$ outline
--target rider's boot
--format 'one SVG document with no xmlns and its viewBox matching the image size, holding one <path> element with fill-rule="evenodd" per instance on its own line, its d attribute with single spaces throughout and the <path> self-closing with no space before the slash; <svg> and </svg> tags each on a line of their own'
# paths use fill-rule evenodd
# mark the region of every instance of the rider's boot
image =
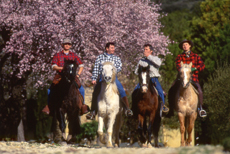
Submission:
<svg viewBox="0 0 230 154">
<path fill-rule="evenodd" d="M 162 111 L 163 112 L 167 113 L 168 111 L 169 113 L 169 109 L 165 104 L 164 105 L 162 100 L 162 102 L 162 107 L 163 105 Z M 163 89 L 164 98 L 166 98 L 166 94 L 167 95 L 165 91 Z"/>
<path fill-rule="evenodd" d="M 92 98 L 91 109 L 90 113 L 86 115 L 86 118 L 90 120 L 94 120 L 98 110 L 98 106 L 97 101 L 98 96 L 100 93 L 101 88 L 101 84 L 102 83 L 98 82 L 95 87 L 94 90 L 93 95 L 92 93 Z"/>
<path fill-rule="evenodd" d="M 42 112 L 48 115 L 49 115 L 50 111 L 48 105 L 46 105 L 42 110 Z"/>
<path fill-rule="evenodd" d="M 169 112 L 169 108 L 165 105 L 163 105 L 162 110 L 162 112 L 166 112 L 165 113 Z M 163 102 L 162 101 L 162 103 L 163 103 Z"/>
<path fill-rule="evenodd" d="M 129 105 L 127 97 L 126 96 L 120 99 L 123 101 L 121 101 L 125 107 L 126 111 L 125 112 L 126 116 L 131 117 L 133 114 L 132 110 L 129 108 Z"/>
<path fill-rule="evenodd" d="M 203 93 L 201 89 L 200 84 L 197 82 L 195 82 L 198 92 L 199 93 L 198 96 L 199 103 L 198 112 L 201 118 L 202 117 L 203 118 L 207 116 L 207 115 L 206 111 L 202 108 L 203 102 Z"/>
</svg>

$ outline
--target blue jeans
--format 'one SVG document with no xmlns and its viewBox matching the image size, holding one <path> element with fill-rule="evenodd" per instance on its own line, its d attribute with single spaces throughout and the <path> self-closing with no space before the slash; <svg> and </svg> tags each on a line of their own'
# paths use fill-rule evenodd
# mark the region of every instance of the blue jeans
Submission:
<svg viewBox="0 0 230 154">
<path fill-rule="evenodd" d="M 85 91 L 83 86 L 82 85 L 79 89 L 80 94 L 83 96 L 84 102 L 83 100 L 83 104 L 85 104 L 84 100 L 85 101 L 85 96 L 84 98 Z M 48 103 L 49 105 L 50 95 L 50 87 L 48 90 Z"/>
<path fill-rule="evenodd" d="M 150 78 L 151 82 L 154 83 L 155 83 L 156 87 L 156 88 L 161 99 L 162 99 L 163 105 L 165 105 L 165 102 L 163 90 L 159 82 L 157 77 Z M 134 90 L 139 89 L 140 88 L 140 84 L 138 83 Z"/>
<path fill-rule="evenodd" d="M 119 92 L 121 98 L 125 97 L 126 95 L 125 91 L 122 85 L 118 79 L 117 80 L 117 76 L 115 81 Z M 99 82 L 102 82 L 102 77 L 100 76 Z"/>
</svg>

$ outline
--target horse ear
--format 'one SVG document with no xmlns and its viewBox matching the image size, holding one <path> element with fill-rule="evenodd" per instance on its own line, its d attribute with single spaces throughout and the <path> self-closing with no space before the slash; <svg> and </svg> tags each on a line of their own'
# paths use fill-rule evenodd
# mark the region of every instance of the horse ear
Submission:
<svg viewBox="0 0 230 154">
<path fill-rule="evenodd" d="M 181 61 L 180 65 L 181 63 L 181 68 L 183 65 L 183 61 Z"/>
<path fill-rule="evenodd" d="M 190 62 L 189 66 L 192 67 L 192 62 Z"/>
</svg>

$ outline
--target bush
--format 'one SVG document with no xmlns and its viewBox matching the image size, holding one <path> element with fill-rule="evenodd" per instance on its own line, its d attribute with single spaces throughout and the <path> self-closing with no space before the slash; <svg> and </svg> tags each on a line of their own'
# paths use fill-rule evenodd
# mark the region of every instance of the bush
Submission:
<svg viewBox="0 0 230 154">
<path fill-rule="evenodd" d="M 93 122 L 88 122 L 81 125 L 81 133 L 76 137 L 78 142 L 80 142 L 82 139 L 87 138 L 90 142 L 94 140 L 96 135 L 97 135 L 98 122 L 96 121 L 91 121 Z"/>
<path fill-rule="evenodd" d="M 229 64 L 225 64 L 222 66 L 217 68 L 213 76 L 208 79 L 208 82 L 205 83 L 203 92 L 204 96 L 204 104 L 207 108 L 207 112 L 208 116 L 205 122 L 206 126 L 202 127 L 206 130 L 202 132 L 205 133 L 206 139 L 205 139 L 207 142 L 207 138 L 212 144 L 217 144 L 221 143 L 226 136 L 230 136 L 230 122 L 229 124 L 230 116 L 230 99 L 229 95 L 230 91 L 230 69 Z"/>
<path fill-rule="evenodd" d="M 223 147 L 224 147 L 224 151 L 230 151 L 230 137 L 228 137 L 224 139 L 222 143 Z"/>
</svg>

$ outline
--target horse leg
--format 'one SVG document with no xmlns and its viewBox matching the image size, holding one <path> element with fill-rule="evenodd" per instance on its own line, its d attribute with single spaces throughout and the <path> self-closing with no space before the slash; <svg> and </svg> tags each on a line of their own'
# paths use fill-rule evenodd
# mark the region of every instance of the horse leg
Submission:
<svg viewBox="0 0 230 154">
<path fill-rule="evenodd" d="M 153 127 L 154 125 L 153 129 L 154 141 L 154 145 L 155 147 L 159 147 L 158 142 L 158 133 L 160 129 L 161 118 L 159 112 L 157 112 L 154 120 Z"/>
<path fill-rule="evenodd" d="M 184 121 L 185 123 L 185 118 L 184 114 L 183 114 L 179 112 L 178 111 L 178 115 L 180 124 L 181 140 L 181 146 L 185 146 L 184 136 L 185 132 L 185 125 Z"/>
<path fill-rule="evenodd" d="M 109 119 L 108 117 L 108 121 L 107 125 L 108 123 L 107 128 L 108 126 L 107 133 L 108 138 L 107 143 L 107 147 L 113 147 L 112 142 L 113 128 L 116 116 L 116 114 L 115 113 L 111 113 Z"/>
<path fill-rule="evenodd" d="M 103 116 L 102 118 L 99 114 L 98 116 L 98 132 L 97 130 L 99 137 L 99 141 L 104 144 L 105 144 L 105 138 L 104 140 L 103 129 L 104 123 Z"/>
<path fill-rule="evenodd" d="M 146 140 L 143 129 L 144 119 L 144 117 L 142 115 L 138 114 L 138 118 L 139 122 L 138 126 L 139 138 L 139 139 L 142 144 L 146 142 Z"/>
<path fill-rule="evenodd" d="M 64 131 L 65 131 L 66 124 L 65 126 L 65 124 L 64 115 L 61 109 L 59 109 L 57 113 L 57 118 L 59 122 L 59 127 L 62 133 L 63 138 L 66 140 L 66 135 Z"/>
<path fill-rule="evenodd" d="M 188 134 L 188 138 L 186 144 L 186 146 L 191 146 L 192 138 L 192 131 L 194 127 L 194 125 L 196 118 L 197 114 L 195 111 L 195 113 L 191 115 L 189 121 L 187 129 Z"/>
<path fill-rule="evenodd" d="M 122 113 L 120 110 L 116 117 L 115 124 L 114 125 L 113 132 L 115 139 L 115 147 L 119 147 L 119 134 L 121 126 L 122 120 Z"/>
<path fill-rule="evenodd" d="M 152 127 L 152 126 L 154 122 L 155 116 L 155 111 L 154 111 L 150 114 L 149 121 L 148 134 L 148 143 L 147 144 L 148 148 L 151 148 L 152 147 L 151 142 Z"/>
</svg>

